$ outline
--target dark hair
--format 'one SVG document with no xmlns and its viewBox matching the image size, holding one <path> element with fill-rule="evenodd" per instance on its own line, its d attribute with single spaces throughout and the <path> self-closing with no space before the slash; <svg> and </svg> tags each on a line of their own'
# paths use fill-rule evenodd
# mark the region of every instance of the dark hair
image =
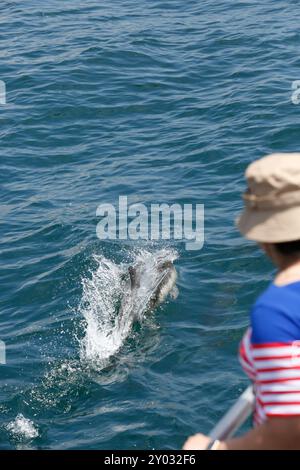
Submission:
<svg viewBox="0 0 300 470">
<path fill-rule="evenodd" d="M 280 253 L 281 254 L 287 256 L 291 256 L 296 255 L 300 256 L 300 240 L 296 240 L 296 241 L 287 242 L 275 243 L 275 246 Z"/>
</svg>

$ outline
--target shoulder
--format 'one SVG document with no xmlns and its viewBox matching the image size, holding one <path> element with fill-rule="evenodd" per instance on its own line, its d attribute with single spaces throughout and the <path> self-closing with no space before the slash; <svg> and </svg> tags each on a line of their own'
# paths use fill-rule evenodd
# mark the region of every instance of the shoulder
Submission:
<svg viewBox="0 0 300 470">
<path fill-rule="evenodd" d="M 258 298 L 251 311 L 251 323 L 252 331 L 251 342 L 256 344 L 265 343 L 275 343 L 296 341 L 300 339 L 300 292 L 295 292 L 287 288 L 279 288 L 271 284 L 268 289 Z"/>
</svg>

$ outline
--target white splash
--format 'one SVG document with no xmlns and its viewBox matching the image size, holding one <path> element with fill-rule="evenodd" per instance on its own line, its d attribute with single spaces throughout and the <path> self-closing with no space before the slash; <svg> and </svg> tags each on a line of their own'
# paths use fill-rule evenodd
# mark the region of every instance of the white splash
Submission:
<svg viewBox="0 0 300 470">
<path fill-rule="evenodd" d="M 133 298 L 124 279 L 128 270 L 128 264 L 116 264 L 102 256 L 95 256 L 98 265 L 96 270 L 92 273 L 91 278 L 86 278 L 82 280 L 83 292 L 80 309 L 85 321 L 85 334 L 80 344 L 80 351 L 81 359 L 105 367 L 109 358 L 117 353 L 130 333 L 134 320 L 142 321 L 152 294 L 158 281 L 157 263 L 163 261 L 174 261 L 178 256 L 177 251 L 164 249 L 154 252 L 142 250 L 135 255 L 132 264 L 143 263 L 145 267 L 140 287 Z M 122 321 L 118 321 L 118 312 L 123 299 L 126 299 L 125 308 L 122 312 Z"/>
<path fill-rule="evenodd" d="M 31 440 L 37 438 L 39 434 L 38 430 L 34 424 L 30 419 L 25 418 L 22 414 L 18 414 L 15 419 L 15 420 L 7 424 L 6 428 L 11 434 L 15 438 L 19 440 Z"/>
</svg>

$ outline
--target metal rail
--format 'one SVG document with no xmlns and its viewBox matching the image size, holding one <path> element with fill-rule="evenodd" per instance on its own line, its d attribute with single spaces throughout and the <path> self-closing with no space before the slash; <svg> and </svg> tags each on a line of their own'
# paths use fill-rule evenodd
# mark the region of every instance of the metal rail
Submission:
<svg viewBox="0 0 300 470">
<path fill-rule="evenodd" d="M 217 424 L 212 430 L 209 435 L 212 440 L 222 440 L 227 439 L 233 436 L 234 434 L 242 425 L 247 419 L 253 410 L 255 401 L 255 398 L 252 386 L 249 386 L 242 394 L 235 403 L 221 419 Z"/>
</svg>

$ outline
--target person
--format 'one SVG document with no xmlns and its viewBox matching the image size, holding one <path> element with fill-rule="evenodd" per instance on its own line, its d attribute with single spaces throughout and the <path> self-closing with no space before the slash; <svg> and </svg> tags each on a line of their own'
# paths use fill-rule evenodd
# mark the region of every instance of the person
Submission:
<svg viewBox="0 0 300 470">
<path fill-rule="evenodd" d="M 244 435 L 221 442 L 211 442 L 209 438 L 202 434 L 197 434 L 189 438 L 184 445 L 184 450 L 234 450 L 279 449 L 283 450 L 300 449 L 300 153 L 286 153 L 269 155 L 250 164 L 246 171 L 248 188 L 244 195 L 244 210 L 237 221 L 237 225 L 240 231 L 246 238 L 257 242 L 267 256 L 271 258 L 278 270 L 275 278 L 257 300 L 251 310 L 250 326 L 240 344 L 239 358 L 244 370 L 253 382 L 255 395 L 254 424 L 253 429 Z"/>
</svg>

